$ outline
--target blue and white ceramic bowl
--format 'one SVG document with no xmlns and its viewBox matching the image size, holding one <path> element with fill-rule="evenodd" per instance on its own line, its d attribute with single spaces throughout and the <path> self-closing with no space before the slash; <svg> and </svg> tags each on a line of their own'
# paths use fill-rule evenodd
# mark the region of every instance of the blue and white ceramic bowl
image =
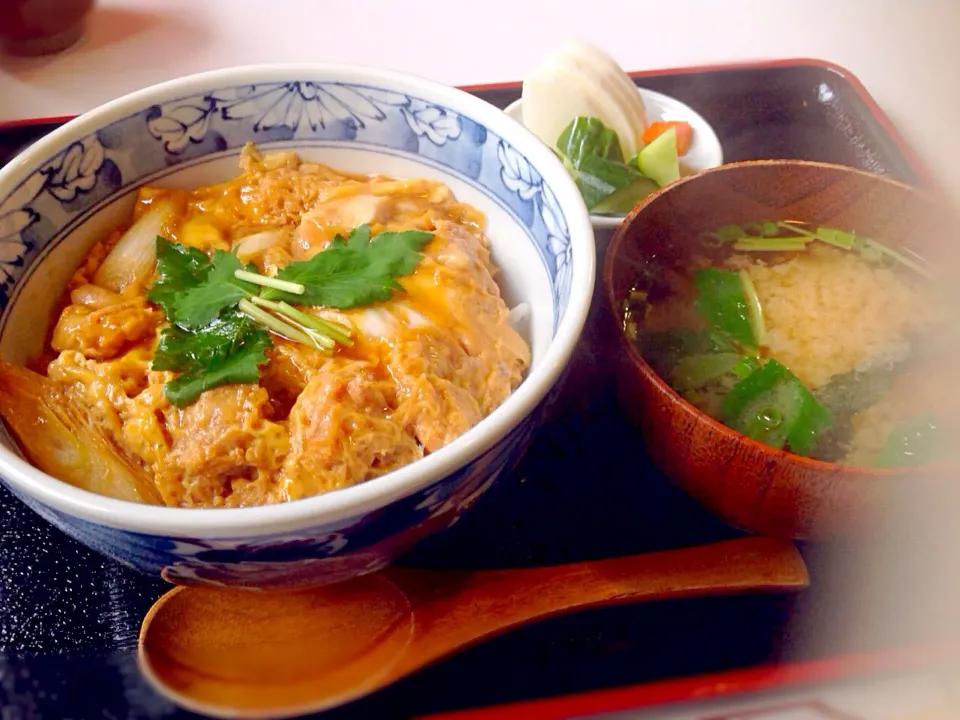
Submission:
<svg viewBox="0 0 960 720">
<path fill-rule="evenodd" d="M 555 156 L 527 130 L 491 105 L 456 89 L 388 71 L 331 65 L 241 67 L 188 77 L 139 91 L 79 117 L 23 152 L 0 173 L 0 357 L 20 364 L 42 349 L 52 309 L 72 272 L 93 242 L 128 216 L 138 185 L 196 186 L 234 176 L 241 147 L 250 140 L 267 149 L 294 149 L 306 157 L 352 171 L 437 178 L 449 184 L 459 198 L 486 212 L 494 259 L 502 270 L 499 281 L 509 304 L 529 304 L 526 333 L 534 351 L 532 369 L 517 391 L 492 415 L 445 448 L 405 468 L 358 486 L 287 504 L 243 509 L 181 509 L 132 504 L 89 493 L 47 476 L 23 460 L 8 436 L 0 448 L 0 475 L 7 486 L 39 514 L 76 539 L 121 562 L 179 583 L 271 588 L 334 582 L 381 568 L 421 538 L 451 525 L 525 450 L 550 392 L 568 361 L 587 317 L 595 276 L 594 240 L 589 217 L 575 185 Z"/>
</svg>

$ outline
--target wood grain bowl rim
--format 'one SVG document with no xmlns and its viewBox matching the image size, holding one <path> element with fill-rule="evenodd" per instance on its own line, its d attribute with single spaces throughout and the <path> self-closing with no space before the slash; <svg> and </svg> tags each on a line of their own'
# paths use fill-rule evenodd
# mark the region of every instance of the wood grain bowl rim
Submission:
<svg viewBox="0 0 960 720">
<path fill-rule="evenodd" d="M 907 471 L 913 476 L 933 476 L 949 468 L 947 463 L 931 463 L 914 467 L 877 468 L 818 460 L 773 447 L 748 437 L 713 418 L 690 403 L 669 385 L 646 361 L 633 342 L 628 339 L 620 327 L 622 300 L 617 298 L 613 286 L 613 274 L 630 230 L 639 217 L 660 198 L 705 176 L 759 167 L 793 166 L 814 168 L 869 178 L 871 182 L 879 181 L 919 198 L 942 205 L 944 201 L 942 193 L 935 190 L 921 188 L 875 173 L 834 163 L 789 159 L 766 159 L 734 162 L 707 169 L 682 178 L 646 196 L 624 219 L 613 235 L 604 260 L 603 278 L 606 309 L 617 328 L 617 345 L 630 361 L 633 373 L 646 379 L 675 406 L 698 423 L 703 424 L 728 440 L 749 448 L 767 463 L 786 462 L 804 466 L 806 470 L 839 475 L 857 475 L 879 479 L 900 477 Z"/>
</svg>

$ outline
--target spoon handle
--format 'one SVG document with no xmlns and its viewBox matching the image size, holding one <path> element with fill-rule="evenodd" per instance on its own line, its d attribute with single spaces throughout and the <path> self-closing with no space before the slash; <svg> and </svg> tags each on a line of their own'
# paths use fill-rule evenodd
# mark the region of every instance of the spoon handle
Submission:
<svg viewBox="0 0 960 720">
<path fill-rule="evenodd" d="M 438 583 L 437 573 L 396 568 L 385 571 L 388 577 L 403 589 L 415 611 L 417 651 L 406 654 L 408 659 L 417 658 L 417 665 L 422 665 L 427 657 L 438 658 L 454 650 L 530 622 L 576 610 L 625 603 L 754 591 L 798 590 L 806 587 L 810 581 L 802 558 L 792 542 L 755 537 L 683 549 L 597 561 L 531 569 L 451 573 Z"/>
</svg>

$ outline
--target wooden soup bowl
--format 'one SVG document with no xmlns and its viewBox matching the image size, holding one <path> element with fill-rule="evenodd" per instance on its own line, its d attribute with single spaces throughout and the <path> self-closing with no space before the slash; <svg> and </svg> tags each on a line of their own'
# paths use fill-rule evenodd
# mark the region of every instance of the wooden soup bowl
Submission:
<svg viewBox="0 0 960 720">
<path fill-rule="evenodd" d="M 891 499 L 909 482 L 917 493 L 929 493 L 931 500 L 953 474 L 943 467 L 883 470 L 840 465 L 806 458 L 756 442 L 712 419 L 681 398 L 651 368 L 622 330 L 622 302 L 639 276 L 638 269 L 652 254 L 672 250 L 682 257 L 693 249 L 701 232 L 729 224 L 794 219 L 855 232 L 896 248 L 914 250 L 939 270 L 959 267 L 957 247 L 949 233 L 950 211 L 934 196 L 877 175 L 833 165 L 798 161 L 755 161 L 727 165 L 683 179 L 652 195 L 634 209 L 614 235 L 606 257 L 604 276 L 608 315 L 616 327 L 618 392 L 622 411 L 643 432 L 649 454 L 657 467 L 696 500 L 735 527 L 761 534 L 800 539 L 823 539 L 878 529 L 894 509 Z M 954 220 L 952 234 L 960 232 Z"/>
</svg>

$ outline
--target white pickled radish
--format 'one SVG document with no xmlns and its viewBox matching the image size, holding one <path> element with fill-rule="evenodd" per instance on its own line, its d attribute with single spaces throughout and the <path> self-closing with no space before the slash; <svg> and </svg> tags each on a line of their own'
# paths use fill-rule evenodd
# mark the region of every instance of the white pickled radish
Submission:
<svg viewBox="0 0 960 720">
<path fill-rule="evenodd" d="M 578 66 L 591 73 L 598 83 L 615 97 L 633 126 L 638 142 L 647 127 L 646 110 L 641 96 L 636 86 L 629 76 L 611 56 L 597 46 L 577 38 L 565 44 L 563 50 Z"/>
<path fill-rule="evenodd" d="M 568 54 L 558 55 L 559 65 L 567 69 L 571 76 L 576 76 L 594 99 L 595 104 L 601 107 L 607 119 L 600 118 L 606 126 L 614 129 L 617 133 L 620 146 L 626 160 L 636 154 L 640 146 L 638 141 L 643 132 L 638 133 L 635 124 L 621 102 L 620 93 L 616 92 L 616 84 L 607 77 L 594 71 L 592 67 L 585 65 L 577 58 Z"/>
<path fill-rule="evenodd" d="M 524 80 L 522 113 L 524 125 L 551 147 L 555 147 L 557 138 L 566 126 L 578 116 L 594 117 L 617 133 L 625 159 L 633 157 L 642 145 L 641 138 L 647 126 L 645 106 L 636 86 L 613 58 L 595 46 L 581 40 L 572 40 L 550 55 Z"/>
<path fill-rule="evenodd" d="M 145 282 L 154 272 L 157 260 L 156 255 L 157 236 L 162 235 L 164 225 L 173 213 L 173 205 L 165 200 L 154 205 L 131 226 L 107 256 L 95 274 L 93 280 L 97 285 L 119 293 L 132 284 Z"/>
<path fill-rule="evenodd" d="M 555 147 L 557 140 L 565 128 L 578 116 L 594 117 L 616 132 L 625 158 L 633 156 L 637 151 L 637 138 L 631 124 L 614 98 L 596 85 L 592 77 L 577 70 L 576 66 L 560 53 L 555 53 L 549 57 L 523 81 L 522 101 L 523 124 L 550 147 Z"/>
</svg>

